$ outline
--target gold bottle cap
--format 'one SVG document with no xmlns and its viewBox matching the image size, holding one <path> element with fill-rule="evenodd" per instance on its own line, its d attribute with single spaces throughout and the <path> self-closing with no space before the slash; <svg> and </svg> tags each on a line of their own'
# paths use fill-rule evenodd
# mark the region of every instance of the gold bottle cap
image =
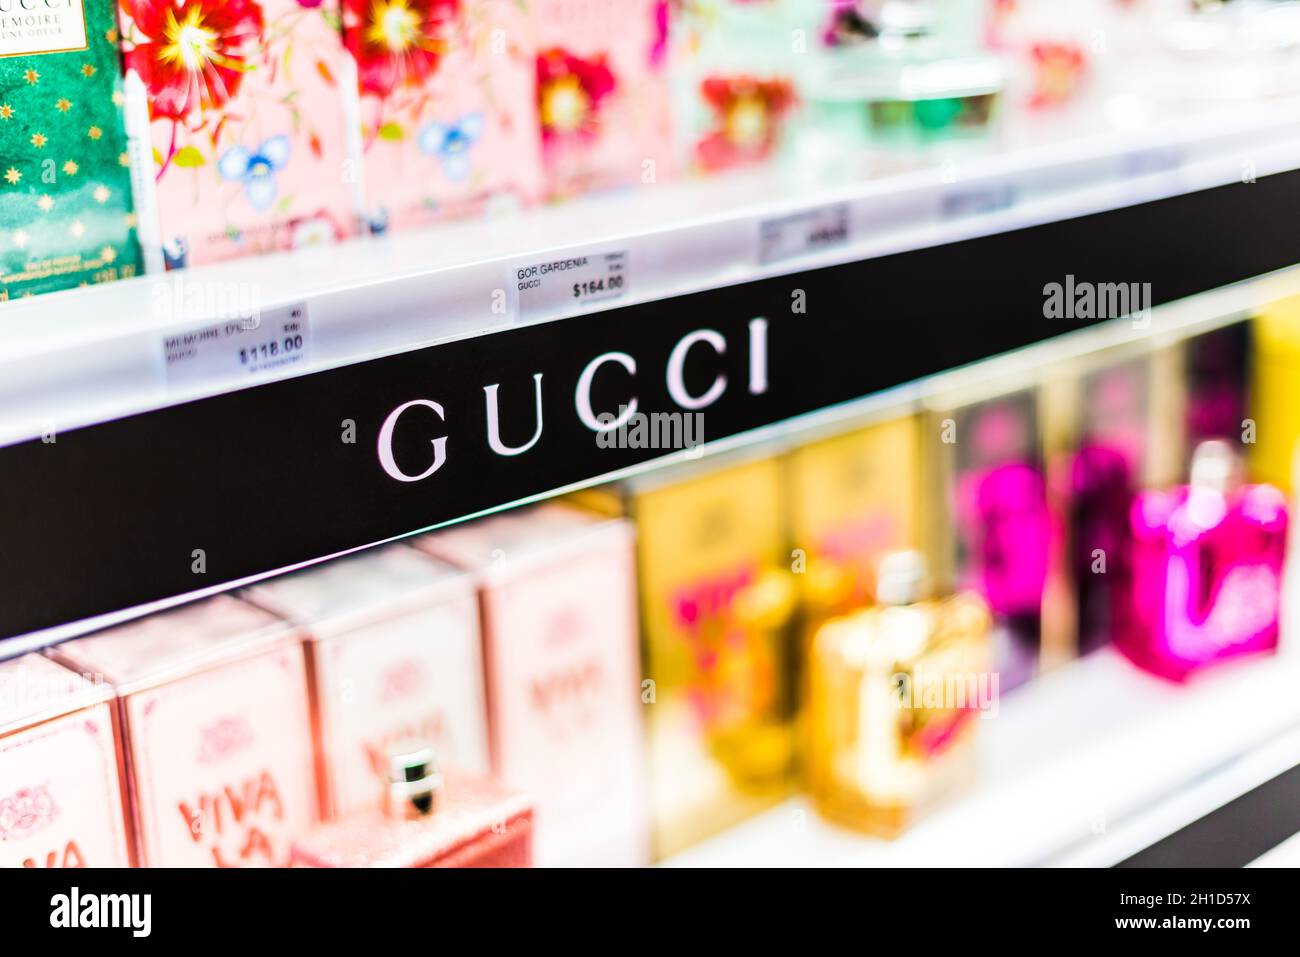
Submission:
<svg viewBox="0 0 1300 957">
<path fill-rule="evenodd" d="M 927 563 L 924 555 L 918 550 L 904 550 L 887 553 L 880 559 L 877 576 L 876 595 L 879 604 L 896 606 L 916 603 L 928 597 L 930 588 Z"/>
<path fill-rule="evenodd" d="M 389 750 L 388 781 L 386 792 L 386 809 L 391 816 L 406 818 L 425 816 L 433 812 L 438 794 L 442 786 L 442 776 L 438 768 L 436 751 L 431 745 L 415 742 L 405 742 Z"/>
</svg>

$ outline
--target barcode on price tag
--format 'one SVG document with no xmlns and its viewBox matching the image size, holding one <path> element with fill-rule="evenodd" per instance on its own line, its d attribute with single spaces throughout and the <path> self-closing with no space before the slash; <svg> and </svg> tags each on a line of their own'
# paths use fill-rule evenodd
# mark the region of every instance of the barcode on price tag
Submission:
<svg viewBox="0 0 1300 957">
<path fill-rule="evenodd" d="M 266 377 L 307 359 L 310 347 L 310 328 L 306 303 L 296 303 L 267 310 L 256 316 L 217 321 L 183 332 L 164 336 L 163 346 L 167 383 L 172 386 L 192 386 L 211 381 L 225 381 L 242 377 Z"/>
<path fill-rule="evenodd" d="M 591 303 L 616 299 L 626 294 L 628 279 L 628 255 L 625 250 L 607 253 L 569 257 L 528 264 L 511 271 L 510 279 L 517 301 L 519 319 L 526 320 L 546 316 Z"/>
<path fill-rule="evenodd" d="M 850 225 L 849 206 L 843 202 L 761 221 L 759 231 L 759 264 L 768 264 L 845 245 L 849 242 Z"/>
</svg>

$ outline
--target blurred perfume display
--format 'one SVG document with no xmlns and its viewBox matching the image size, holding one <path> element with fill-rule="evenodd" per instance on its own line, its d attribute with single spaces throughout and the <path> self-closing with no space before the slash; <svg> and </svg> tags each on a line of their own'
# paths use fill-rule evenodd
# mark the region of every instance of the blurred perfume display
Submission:
<svg viewBox="0 0 1300 957">
<path fill-rule="evenodd" d="M 0 676 L 35 666 L 63 679 L 49 694 L 3 713 L 0 756 L 17 789 L 0 797 L 0 828 L 23 864 L 398 866 L 638 865 L 671 856 L 803 789 L 829 822 L 888 839 L 977 784 L 983 722 L 1042 672 L 1112 644 L 1138 669 L 1182 685 L 1224 661 L 1274 651 L 1281 637 L 1289 506 L 1281 488 L 1251 479 L 1251 463 L 1274 469 L 1282 450 L 1252 448 L 1259 424 L 1291 422 L 1258 400 L 1284 389 L 1300 324 L 1283 299 L 1258 313 L 1175 341 L 1136 340 L 1014 376 L 1000 376 L 747 452 L 676 466 L 392 544 L 73 640 L 0 667 Z M 43 806 L 77 808 L 36 838 Z M 65 769 L 57 776 L 33 776 L 50 761 Z M 59 734 L 31 735 L 41 721 Z"/>
<path fill-rule="evenodd" d="M 1300 296 L 1273 296 L 1265 290 L 1248 307 L 1141 334 L 1099 324 L 1084 347 L 1006 357 L 743 436 L 731 447 L 621 471 L 613 455 L 599 487 L 566 486 L 563 499 L 492 511 L 342 555 L 0 661 L 0 866 L 409 867 L 639 866 L 666 860 L 801 793 L 823 818 L 857 839 L 893 839 L 981 785 L 992 713 L 1064 672 L 1106 659 L 1173 701 L 1235 660 L 1286 650 L 1299 587 L 1289 518 L 1300 435 Z M 177 268 L 331 241 L 418 243 L 417 227 L 559 203 L 598 217 L 602 197 L 695 177 L 704 191 L 762 168 L 797 181 L 855 182 L 882 170 L 940 164 L 1091 119 L 1106 128 L 1133 129 L 1193 101 L 1241 103 L 1300 92 L 1300 2 L 1140 0 L 742 0 L 228 0 L 102 3 L 85 0 L 83 48 L 55 47 L 47 36 L 0 37 L 0 300 L 134 275 L 143 261 Z M 58 152 L 60 179 L 39 185 L 42 162 L 76 135 L 77 151 Z"/>
<path fill-rule="evenodd" d="M 540 203 L 654 187 L 678 179 L 768 166 L 793 183 L 844 182 L 895 170 L 943 164 L 1011 142 L 1023 143 L 1103 129 L 1135 130 L 1180 112 L 1300 92 L 1300 3 L 1263 0 L 1199 3 L 1182 0 L 630 0 L 325 0 L 219 0 L 154 4 L 98 0 L 49 31 L 18 23 L 0 42 L 0 137 L 0 300 L 156 271 L 439 224 L 450 219 L 514 213 Z"/>
</svg>

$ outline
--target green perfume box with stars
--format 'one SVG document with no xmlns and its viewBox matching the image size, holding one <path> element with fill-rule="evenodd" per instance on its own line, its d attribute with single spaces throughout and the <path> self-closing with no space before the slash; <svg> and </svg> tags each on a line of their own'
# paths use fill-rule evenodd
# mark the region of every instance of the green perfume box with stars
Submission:
<svg viewBox="0 0 1300 957">
<path fill-rule="evenodd" d="M 123 123 L 120 63 L 114 0 L 0 0 L 0 300 L 134 276 L 141 268 L 132 199 L 127 140 Z"/>
</svg>

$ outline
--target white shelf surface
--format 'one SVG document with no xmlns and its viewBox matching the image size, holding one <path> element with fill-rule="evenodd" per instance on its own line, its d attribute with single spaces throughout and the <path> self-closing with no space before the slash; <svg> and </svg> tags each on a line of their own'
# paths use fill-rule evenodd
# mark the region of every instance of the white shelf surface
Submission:
<svg viewBox="0 0 1300 957">
<path fill-rule="evenodd" d="M 1300 657 L 1285 655 L 1232 664 L 1177 686 L 1139 671 L 1113 649 L 1107 649 L 1068 665 L 1008 695 L 996 714 L 980 720 L 980 777 L 972 790 L 940 807 L 891 842 L 863 836 L 822 820 L 805 797 L 794 798 L 665 861 L 666 866 L 755 866 L 836 867 L 1112 865 L 1300 762 Z"/>
<path fill-rule="evenodd" d="M 702 181 L 669 183 L 498 218 L 302 250 L 23 299 L 0 305 L 0 445 L 268 381 L 571 314 L 570 304 L 520 313 L 509 279 L 517 267 L 558 258 L 615 251 L 627 253 L 628 283 L 622 297 L 584 307 L 593 311 L 1018 228 L 1238 181 L 1249 171 L 1259 176 L 1300 166 L 1300 101 L 1276 101 L 1164 118 L 1138 129 L 1088 129 L 1048 142 L 1011 138 L 996 149 L 941 158 L 904 171 L 832 184 L 806 182 L 781 168 Z M 163 338 L 236 317 L 207 304 L 253 301 L 262 312 L 284 305 L 306 304 L 311 336 L 305 361 L 255 379 L 233 373 L 196 382 L 169 382 L 163 359 Z M 846 241 L 773 261 L 761 257 L 759 235 L 764 222 L 839 204 L 847 208 Z"/>
</svg>

